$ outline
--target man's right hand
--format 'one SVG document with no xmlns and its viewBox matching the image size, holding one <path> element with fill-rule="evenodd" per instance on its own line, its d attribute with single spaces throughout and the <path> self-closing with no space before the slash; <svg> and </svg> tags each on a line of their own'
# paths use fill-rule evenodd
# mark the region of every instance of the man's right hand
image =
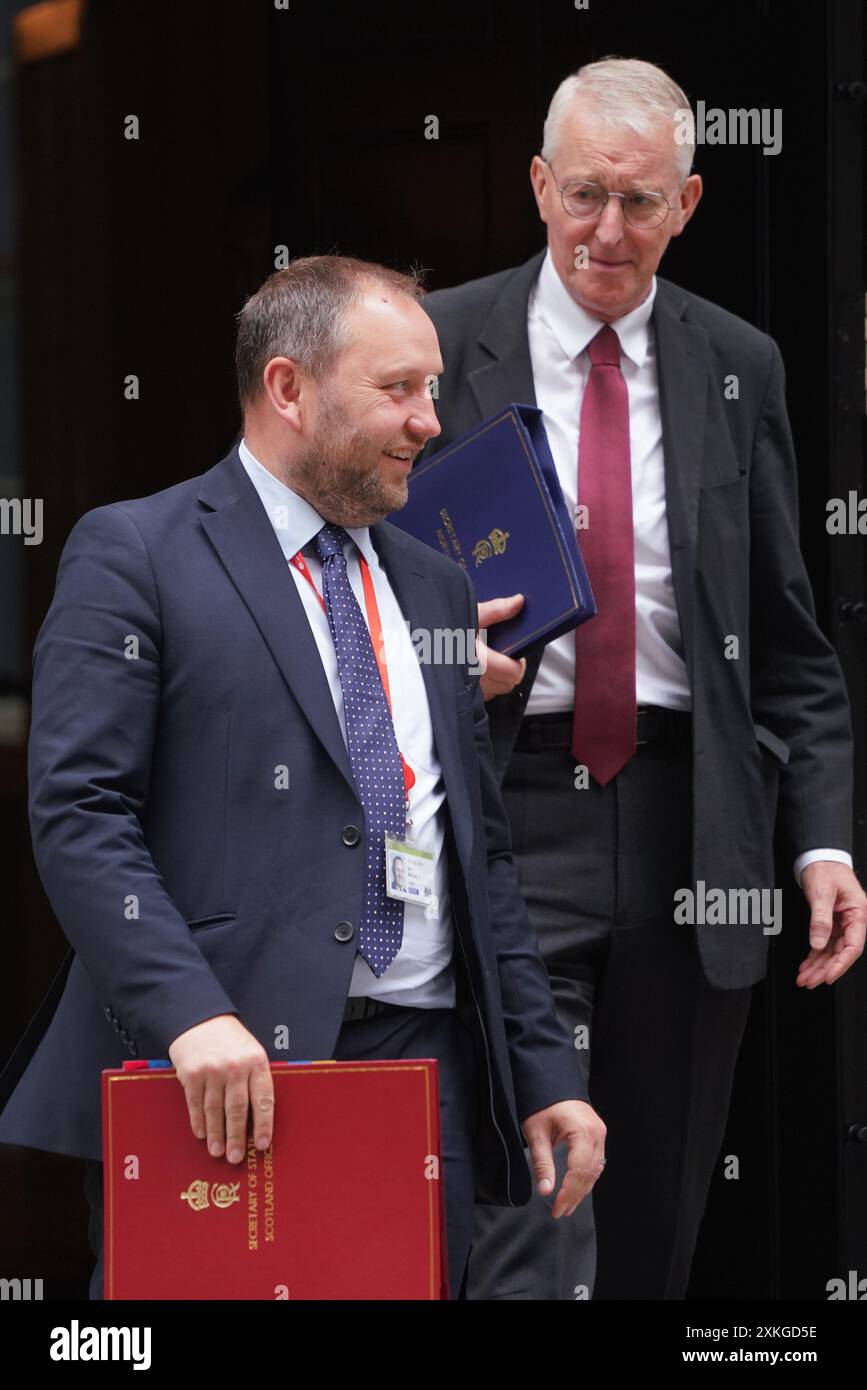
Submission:
<svg viewBox="0 0 867 1390">
<path fill-rule="evenodd" d="M 500 695 L 508 693 L 522 680 L 526 669 L 526 659 L 517 660 L 498 652 L 486 644 L 484 651 L 478 650 L 479 660 L 483 662 L 485 668 L 480 680 L 480 684 L 485 701 Z M 517 595 L 489 600 L 478 604 L 478 627 L 485 630 L 491 625 L 515 617 L 524 604 L 523 595 Z"/>
<path fill-rule="evenodd" d="M 197 1139 L 207 1138 L 210 1155 L 218 1157 L 226 1150 L 229 1162 L 240 1163 L 246 1153 L 248 1108 L 252 1108 L 254 1140 L 258 1149 L 263 1150 L 270 1145 L 273 1132 L 274 1093 L 268 1056 L 263 1047 L 235 1015 L 227 1014 L 209 1019 L 181 1033 L 169 1047 L 169 1057 L 184 1088 L 192 1130 Z"/>
</svg>

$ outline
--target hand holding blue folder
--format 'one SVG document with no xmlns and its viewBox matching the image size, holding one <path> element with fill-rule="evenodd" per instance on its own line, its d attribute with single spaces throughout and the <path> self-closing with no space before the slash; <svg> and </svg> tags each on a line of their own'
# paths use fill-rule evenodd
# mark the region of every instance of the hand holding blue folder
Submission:
<svg viewBox="0 0 867 1390">
<path fill-rule="evenodd" d="M 518 615 L 487 630 L 490 646 L 507 655 L 517 655 L 537 641 L 549 641 L 578 626 L 597 612 L 577 541 L 576 529 L 565 502 L 547 440 L 540 409 L 528 405 L 512 404 L 413 468 L 409 478 L 407 503 L 388 520 L 460 563 L 469 573 L 480 601 L 521 592 L 526 600 Z"/>
</svg>

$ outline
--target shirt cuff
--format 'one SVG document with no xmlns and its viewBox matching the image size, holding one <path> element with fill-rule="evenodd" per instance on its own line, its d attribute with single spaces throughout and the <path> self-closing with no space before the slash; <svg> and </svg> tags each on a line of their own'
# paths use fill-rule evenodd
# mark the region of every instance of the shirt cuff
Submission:
<svg viewBox="0 0 867 1390">
<path fill-rule="evenodd" d="M 799 886 L 803 870 L 811 863 L 819 861 L 828 861 L 842 863 L 853 869 L 853 860 L 851 855 L 844 851 L 833 849 L 818 849 L 802 853 L 794 860 L 794 873 Z"/>
</svg>

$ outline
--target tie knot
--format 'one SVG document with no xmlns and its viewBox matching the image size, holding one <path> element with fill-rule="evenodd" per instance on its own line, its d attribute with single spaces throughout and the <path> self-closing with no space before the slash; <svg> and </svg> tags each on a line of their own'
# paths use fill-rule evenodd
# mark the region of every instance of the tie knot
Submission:
<svg viewBox="0 0 867 1390">
<path fill-rule="evenodd" d="M 323 563 L 332 556 L 343 552 L 344 548 L 351 538 L 344 528 L 327 522 L 314 538 L 314 545 L 318 556 Z"/>
<path fill-rule="evenodd" d="M 619 367 L 621 360 L 621 351 L 618 336 L 611 326 L 606 323 L 588 344 L 588 351 L 592 365 L 610 365 Z"/>
</svg>

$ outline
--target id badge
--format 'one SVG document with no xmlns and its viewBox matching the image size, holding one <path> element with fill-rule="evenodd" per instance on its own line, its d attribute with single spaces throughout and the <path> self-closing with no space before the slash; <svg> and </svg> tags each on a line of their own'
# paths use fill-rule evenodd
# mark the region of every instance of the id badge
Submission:
<svg viewBox="0 0 867 1390">
<path fill-rule="evenodd" d="M 435 862 L 433 853 L 422 849 L 413 843 L 395 838 L 385 836 L 385 856 L 386 892 L 388 897 L 425 908 L 426 917 L 431 918 L 437 914 L 438 909 L 435 891 Z"/>
</svg>

